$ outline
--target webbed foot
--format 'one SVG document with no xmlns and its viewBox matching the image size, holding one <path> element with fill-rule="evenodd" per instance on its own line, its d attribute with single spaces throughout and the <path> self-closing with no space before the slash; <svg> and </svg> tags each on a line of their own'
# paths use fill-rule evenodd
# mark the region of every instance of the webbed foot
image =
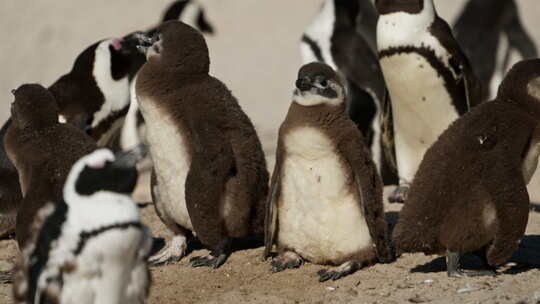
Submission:
<svg viewBox="0 0 540 304">
<path fill-rule="evenodd" d="M 297 254 L 291 251 L 287 251 L 283 253 L 272 259 L 271 265 L 272 267 L 272 271 L 273 273 L 280 272 L 286 269 L 291 269 L 300 267 L 303 263 L 303 259 Z"/>
<path fill-rule="evenodd" d="M 447 271 L 448 277 L 452 277 L 456 278 L 465 277 L 488 276 L 496 276 L 496 272 L 493 270 L 465 270 L 461 269 L 460 262 L 460 254 L 457 252 L 447 251 L 446 261 L 447 267 Z"/>
<path fill-rule="evenodd" d="M 323 269 L 317 272 L 319 278 L 319 282 L 324 282 L 330 280 L 330 279 L 334 281 L 351 274 L 358 270 L 360 268 L 361 264 L 355 261 L 349 261 L 332 270 L 328 269 Z"/>
<path fill-rule="evenodd" d="M 175 235 L 171 240 L 167 246 L 162 250 L 156 254 L 150 257 L 148 261 L 150 266 L 159 266 L 177 262 L 182 258 L 183 258 L 186 252 L 187 246 L 187 238 L 182 235 Z"/>
</svg>

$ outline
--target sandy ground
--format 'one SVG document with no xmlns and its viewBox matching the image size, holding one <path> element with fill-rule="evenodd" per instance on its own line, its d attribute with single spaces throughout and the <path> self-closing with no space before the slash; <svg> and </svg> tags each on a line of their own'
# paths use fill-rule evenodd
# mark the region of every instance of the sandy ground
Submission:
<svg viewBox="0 0 540 304">
<path fill-rule="evenodd" d="M 187 265 L 188 257 L 177 264 L 152 269 L 154 281 L 150 303 L 368 303 L 540 303 L 540 209 L 540 205 L 533 203 L 527 234 L 521 251 L 513 258 L 518 264 L 507 268 L 496 278 L 447 279 L 443 261 L 436 256 L 406 255 L 393 264 L 369 267 L 337 282 L 318 284 L 316 273 L 322 266 L 306 264 L 302 268 L 271 275 L 269 263 L 261 260 L 262 248 L 245 249 L 235 252 L 224 266 L 217 270 L 193 269 Z M 288 107 L 294 79 L 301 62 L 297 40 L 318 9 L 322 0 L 276 0 L 268 1 L 228 0 L 204 0 L 209 19 L 217 29 L 217 35 L 208 39 L 212 63 L 211 72 L 228 85 L 254 123 L 262 140 L 270 168 L 274 161 L 276 133 Z M 0 78 L 0 123 L 8 117 L 11 98 L 9 91 L 26 82 L 37 82 L 48 85 L 69 70 L 76 55 L 93 42 L 108 37 L 118 36 L 154 24 L 169 0 L 95 0 L 91 1 L 73 0 L 1 0 L 0 5 L 0 48 L 2 72 Z M 524 21 L 536 41 L 540 43 L 540 4 L 532 0 L 518 0 L 521 7 Z M 152 205 L 142 209 L 145 221 L 152 229 L 156 237 L 168 237 L 168 233 L 155 215 Z M 14 241 L 0 241 L 0 269 L 8 269 L 17 251 Z M 463 1 L 436 0 L 440 15 L 452 21 Z M 529 186 L 532 202 L 540 202 L 540 179 L 538 175 Z M 146 175 L 134 197 L 141 202 L 149 201 Z M 0 303 L 10 303 L 11 285 L 0 286 Z M 395 223 L 400 205 L 387 205 L 388 218 Z M 194 251 L 190 256 L 203 254 L 204 251 Z"/>
</svg>

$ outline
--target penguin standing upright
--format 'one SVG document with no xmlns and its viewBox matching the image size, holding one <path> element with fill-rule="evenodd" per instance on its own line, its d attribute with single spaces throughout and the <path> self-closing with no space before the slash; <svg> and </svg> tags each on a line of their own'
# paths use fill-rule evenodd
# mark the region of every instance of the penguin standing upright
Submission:
<svg viewBox="0 0 540 304">
<path fill-rule="evenodd" d="M 184 256 L 188 238 L 193 231 L 202 243 L 212 250 L 209 256 L 191 258 L 192 266 L 219 267 L 230 254 L 232 241 L 253 234 L 264 234 L 264 203 L 268 188 L 268 175 L 264 156 L 260 142 L 252 124 L 226 86 L 217 79 L 209 75 L 209 61 L 207 45 L 200 32 L 182 22 L 170 21 L 161 25 L 152 37 L 141 36 L 141 49 L 146 53 L 147 61 L 138 74 L 136 88 L 139 105 L 147 127 L 146 138 L 154 168 L 152 183 L 152 191 L 157 213 L 170 230 L 175 233 L 167 248 L 150 259 L 152 263 L 159 264 L 178 260 Z"/>
<path fill-rule="evenodd" d="M 120 147 L 125 150 L 138 145 L 144 137 L 144 120 L 139 110 L 136 98 L 135 87 L 136 74 L 140 68 L 146 61 L 146 57 L 136 50 L 137 42 L 137 37 L 141 32 L 136 32 L 128 35 L 122 40 L 124 49 L 132 50 L 132 59 L 135 63 L 130 73 L 133 77 L 130 93 L 131 98 L 129 110 L 126 116 L 125 122 L 121 132 Z M 172 20 L 181 21 L 193 27 L 206 35 L 213 35 L 215 32 L 214 27 L 208 20 L 203 6 L 197 0 L 178 0 L 170 4 L 165 10 L 161 22 L 172 21 Z M 157 30 L 157 25 L 146 31 L 150 36 Z"/>
<path fill-rule="evenodd" d="M 347 88 L 347 107 L 350 118 L 354 121 L 362 132 L 367 143 L 372 153 L 375 163 L 385 178 L 385 183 L 397 183 L 397 179 L 391 177 L 383 158 L 385 155 L 381 153 L 381 124 L 380 117 L 382 102 L 385 96 L 386 88 L 378 60 L 376 45 L 376 30 L 378 14 L 371 1 L 360 1 L 328 0 L 323 3 L 322 9 L 309 26 L 302 37 L 301 48 L 304 63 L 316 62 L 324 62 L 342 74 L 346 80 Z"/>
<path fill-rule="evenodd" d="M 145 303 L 149 291 L 150 277 L 146 260 L 151 248 L 152 239 L 147 228 L 142 224 L 137 206 L 129 196 L 136 185 L 137 175 L 135 164 L 139 157 L 133 153 L 125 153 L 115 157 L 110 150 L 102 149 L 93 152 L 77 161 L 72 167 L 63 190 L 63 199 L 47 205 L 40 210 L 33 227 L 33 234 L 23 250 L 23 256 L 15 275 L 14 292 L 15 303 Z"/>
<path fill-rule="evenodd" d="M 120 39 L 106 39 L 93 44 L 78 55 L 70 72 L 60 77 L 49 89 L 55 99 L 59 111 L 57 120 L 64 123 L 69 123 L 87 132 L 102 146 L 111 145 L 119 132 L 119 128 L 128 109 L 129 101 L 128 71 L 133 62 L 131 62 L 126 49 L 122 44 Z M 11 118 L 6 121 L 0 132 L 0 237 L 15 230 L 15 223 L 16 211 L 22 198 L 17 170 L 10 161 L 3 145 L 5 134 L 12 123 Z"/>
<path fill-rule="evenodd" d="M 448 276 L 492 275 L 494 271 L 463 271 L 459 265 L 460 255 L 471 252 L 478 253 L 491 268 L 504 264 L 517 249 L 527 226 L 530 201 L 526 186 L 536 170 L 540 153 L 540 125 L 538 119 L 540 115 L 540 60 L 536 59 L 515 64 L 501 85 L 496 100 L 478 106 L 452 124 L 426 153 L 412 185 L 408 199 L 402 210 L 393 234 L 393 238 L 398 252 L 419 252 L 446 255 Z"/>
<path fill-rule="evenodd" d="M 499 85 L 507 71 L 513 65 L 513 60 L 537 58 L 538 54 L 536 45 L 521 23 L 518 7 L 514 0 L 499 1 L 495 0 L 469 0 L 463 9 L 454 26 L 454 31 L 458 42 L 469 59 L 477 75 L 484 86 L 483 95 L 490 99 L 495 97 Z M 517 58 L 512 58 L 515 54 Z"/>
<path fill-rule="evenodd" d="M 14 91 L 15 100 L 11 108 L 11 123 L 4 138 L 4 146 L 9 158 L 17 169 L 23 198 L 18 208 L 16 222 L 16 238 L 20 248 L 23 248 L 30 235 L 30 227 L 38 210 L 49 201 L 59 201 L 62 197 L 62 190 L 67 176 L 72 165 L 81 157 L 96 149 L 95 141 L 79 129 L 69 124 L 62 124 L 58 122 L 58 108 L 52 95 L 46 88 L 36 84 L 25 84 Z"/>
<path fill-rule="evenodd" d="M 400 185 L 390 197 L 391 201 L 402 202 L 406 199 L 407 191 L 426 150 L 433 144 L 441 133 L 457 118 L 482 101 L 480 85 L 459 46 L 453 37 L 450 27 L 437 14 L 432 0 L 377 0 L 376 5 L 380 15 L 377 28 L 377 37 L 380 61 L 392 105 L 393 127 L 395 146 L 396 159 Z"/>
<path fill-rule="evenodd" d="M 266 242 L 265 257 L 269 255 L 274 244 L 278 246 L 279 255 L 272 260 L 272 272 L 300 266 L 304 259 L 317 264 L 340 265 L 335 269 L 318 271 L 319 281 L 338 279 L 377 261 L 389 262 L 393 259 L 382 201 L 382 183 L 360 132 L 346 115 L 345 89 L 332 68 L 322 63 L 310 63 L 300 69 L 291 107 L 284 122 L 280 128 L 275 168 L 273 173 L 266 217 Z"/>
</svg>

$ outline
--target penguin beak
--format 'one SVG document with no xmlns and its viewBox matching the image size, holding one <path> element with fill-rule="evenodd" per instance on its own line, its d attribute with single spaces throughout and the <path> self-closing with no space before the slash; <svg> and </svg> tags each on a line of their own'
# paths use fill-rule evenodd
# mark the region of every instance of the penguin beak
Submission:
<svg viewBox="0 0 540 304">
<path fill-rule="evenodd" d="M 305 77 L 297 79 L 295 84 L 298 89 L 303 92 L 303 91 L 307 91 L 311 89 L 313 87 L 312 84 L 311 79 L 308 77 Z"/>
<path fill-rule="evenodd" d="M 147 50 L 156 42 L 158 41 L 158 35 L 154 32 L 144 33 L 146 32 L 136 32 L 124 38 L 127 39 L 127 43 L 134 43 L 138 51 L 143 54 L 146 54 Z"/>
<path fill-rule="evenodd" d="M 139 144 L 134 148 L 130 150 L 117 153 L 115 156 L 115 160 L 112 164 L 113 167 L 120 168 L 132 168 L 147 155 L 148 151 L 147 146 L 143 144 Z"/>
</svg>

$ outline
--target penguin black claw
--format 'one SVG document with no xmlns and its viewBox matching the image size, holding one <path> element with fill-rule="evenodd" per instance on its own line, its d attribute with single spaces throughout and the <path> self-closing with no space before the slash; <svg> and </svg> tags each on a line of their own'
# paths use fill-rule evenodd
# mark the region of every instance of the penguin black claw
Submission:
<svg viewBox="0 0 540 304">
<path fill-rule="evenodd" d="M 209 267 L 213 269 L 216 269 L 220 267 L 220 266 L 224 264 L 228 257 L 228 255 L 226 254 L 220 254 L 220 255 L 216 257 L 210 254 L 211 255 L 203 256 L 199 256 L 191 258 L 190 261 L 189 261 L 192 267 Z"/>
<path fill-rule="evenodd" d="M 278 256 L 272 259 L 271 265 L 272 267 L 272 272 L 275 273 L 280 272 L 284 270 L 289 269 L 299 268 L 303 263 L 303 261 L 301 257 L 295 253 L 290 251 L 281 254 Z"/>
<path fill-rule="evenodd" d="M 361 267 L 361 264 L 355 261 L 349 261 L 332 270 L 326 269 L 319 270 L 317 273 L 319 276 L 319 282 L 323 282 L 327 281 L 331 279 L 331 280 L 335 281 L 353 273 Z"/>
</svg>

